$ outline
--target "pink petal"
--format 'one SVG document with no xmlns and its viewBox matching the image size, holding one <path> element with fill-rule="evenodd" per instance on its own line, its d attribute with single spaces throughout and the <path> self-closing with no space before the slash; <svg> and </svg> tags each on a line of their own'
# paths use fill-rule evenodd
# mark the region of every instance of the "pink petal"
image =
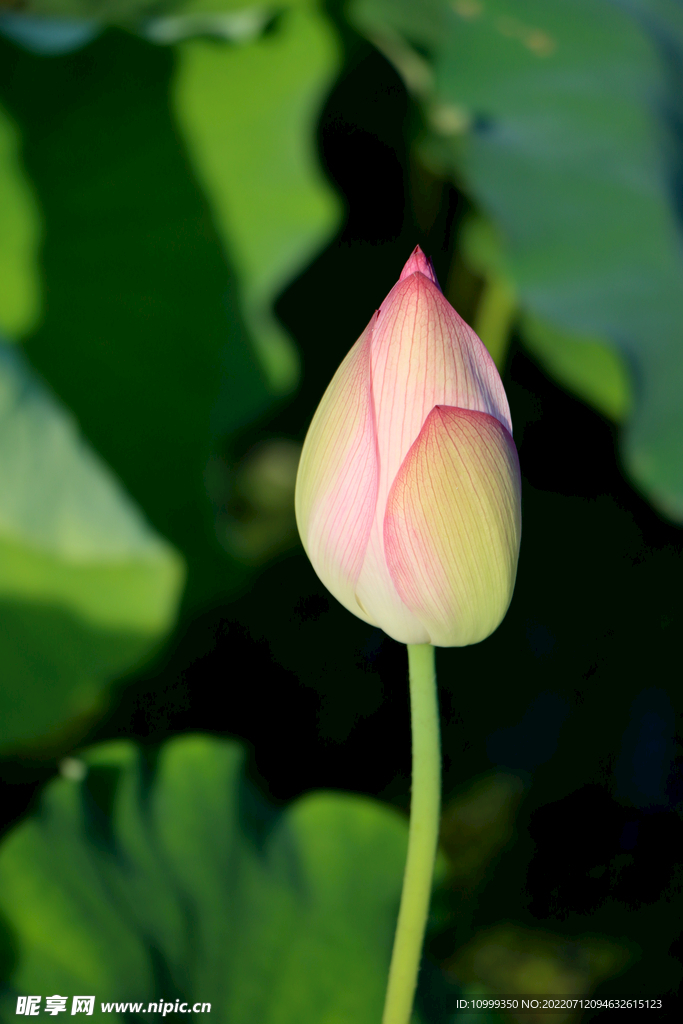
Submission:
<svg viewBox="0 0 683 1024">
<path fill-rule="evenodd" d="M 375 624 L 356 599 L 355 590 L 364 560 L 375 509 L 378 477 L 375 434 L 372 405 L 370 360 L 372 334 L 377 318 L 376 313 L 366 329 L 344 359 L 320 402 L 304 442 L 296 480 L 295 507 L 298 529 L 306 552 L 318 576 L 330 592 L 349 610 L 364 620 Z"/>
<path fill-rule="evenodd" d="M 382 504 L 398 469 L 432 409 L 438 404 L 484 412 L 497 418 L 512 433 L 508 402 L 497 369 L 484 345 L 428 278 L 421 273 L 414 273 L 396 285 L 382 304 L 372 338 L 372 382 L 381 474 L 378 499 Z"/>
<path fill-rule="evenodd" d="M 521 487 L 517 453 L 509 432 L 498 419 L 485 412 L 442 406 L 433 409 L 395 478 L 387 503 L 383 527 L 386 558 L 392 579 L 403 602 L 425 627 L 431 643 L 437 646 L 462 646 L 481 641 L 498 627 L 509 605 L 514 586 L 521 533 Z"/>
<path fill-rule="evenodd" d="M 358 580 L 357 597 L 369 614 L 384 627 L 379 616 L 383 606 L 391 609 L 392 628 L 385 631 L 403 642 L 424 642 L 424 633 L 390 584 L 392 577 L 384 556 L 384 522 L 387 497 L 399 469 L 433 408 L 438 405 L 451 406 L 485 413 L 496 418 L 511 432 L 509 407 L 497 369 L 481 341 L 450 305 L 429 277 L 418 271 L 398 282 L 382 305 L 372 336 L 371 370 L 379 473 L 375 514 L 367 546 L 367 556 Z M 397 634 L 399 619 L 403 633 L 408 639 Z"/>
<path fill-rule="evenodd" d="M 427 258 L 419 246 L 416 247 L 404 267 L 398 281 L 402 281 L 414 273 L 418 272 L 427 277 L 441 290 L 434 270 L 432 260 Z"/>
<path fill-rule="evenodd" d="M 368 621 L 372 621 L 391 637 L 399 642 L 407 644 L 419 644 L 429 642 L 429 634 L 420 620 L 403 600 L 396 587 L 386 560 L 382 533 L 373 520 L 362 569 L 355 589 L 356 599 L 368 616 Z"/>
</svg>

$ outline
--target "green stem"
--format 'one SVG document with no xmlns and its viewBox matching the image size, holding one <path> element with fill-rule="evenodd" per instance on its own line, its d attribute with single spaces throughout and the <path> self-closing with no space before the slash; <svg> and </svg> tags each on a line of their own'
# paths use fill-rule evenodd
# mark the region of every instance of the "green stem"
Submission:
<svg viewBox="0 0 683 1024">
<path fill-rule="evenodd" d="M 430 899 L 440 820 L 440 781 L 441 767 L 438 706 L 433 645 L 428 644 L 408 645 L 412 734 L 412 790 L 408 849 L 399 914 L 391 962 L 382 1024 L 409 1024 L 414 998 Z"/>
</svg>

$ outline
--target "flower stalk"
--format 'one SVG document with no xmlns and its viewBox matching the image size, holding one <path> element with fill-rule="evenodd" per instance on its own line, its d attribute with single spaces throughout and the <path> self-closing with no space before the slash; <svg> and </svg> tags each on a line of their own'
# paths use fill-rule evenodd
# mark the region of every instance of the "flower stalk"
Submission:
<svg viewBox="0 0 683 1024">
<path fill-rule="evenodd" d="M 410 821 L 408 848 L 398 920 L 391 962 L 382 1024 L 409 1024 L 417 982 L 429 906 L 440 822 L 441 765 L 438 702 L 435 669 L 435 648 L 429 644 L 408 644 L 412 739 L 412 775 Z"/>
</svg>

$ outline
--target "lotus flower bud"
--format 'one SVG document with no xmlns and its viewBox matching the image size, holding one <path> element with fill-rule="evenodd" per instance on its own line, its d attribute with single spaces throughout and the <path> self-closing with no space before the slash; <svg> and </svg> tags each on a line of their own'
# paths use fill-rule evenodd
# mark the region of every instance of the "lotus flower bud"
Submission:
<svg viewBox="0 0 683 1024">
<path fill-rule="evenodd" d="M 462 646 L 482 641 L 498 627 L 508 608 L 514 588 L 521 534 L 521 485 L 508 403 L 499 374 L 484 345 L 442 295 L 431 264 L 417 246 L 398 280 L 338 369 L 313 417 L 302 451 L 294 494 L 297 524 L 305 550 L 322 583 L 349 610 L 402 643 Z"/>
</svg>

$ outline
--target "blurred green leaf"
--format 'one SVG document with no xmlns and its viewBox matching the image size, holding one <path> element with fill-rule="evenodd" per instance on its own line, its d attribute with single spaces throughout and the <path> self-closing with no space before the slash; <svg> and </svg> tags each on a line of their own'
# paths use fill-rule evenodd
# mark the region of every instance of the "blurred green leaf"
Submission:
<svg viewBox="0 0 683 1024">
<path fill-rule="evenodd" d="M 598 338 L 581 337 L 559 330 L 551 324 L 531 314 L 522 315 L 521 332 L 526 346 L 542 365 L 550 377 L 568 387 L 606 416 L 616 422 L 623 422 L 632 411 L 633 399 L 631 379 L 624 361 L 614 349 L 607 346 Z"/>
<path fill-rule="evenodd" d="M 627 403 L 614 396 L 614 366 L 621 354 L 635 378 L 635 400 L 624 438 L 626 462 L 634 478 L 658 508 L 673 518 L 683 520 L 683 347 L 681 343 L 683 300 L 680 236 L 672 194 L 671 144 L 662 114 L 668 102 L 667 68 L 652 35 L 622 8 L 605 0 L 458 0 L 356 0 L 350 7 L 355 22 L 395 63 L 422 102 L 430 130 L 422 145 L 424 157 L 456 177 L 501 232 L 521 308 L 558 332 L 551 345 L 557 354 L 560 336 L 603 342 L 615 351 L 608 368 L 604 358 L 585 358 L 574 351 L 553 359 L 554 371 L 589 398 L 588 378 L 592 380 L 593 396 L 609 394 L 606 405 L 622 411 Z M 595 378 L 611 372 L 613 381 L 605 390 Z M 666 28 L 665 7 L 657 5 L 662 16 L 659 33 Z"/>
<path fill-rule="evenodd" d="M 41 206 L 45 229 L 41 259 L 46 299 L 42 324 L 25 342 L 30 361 L 75 414 L 82 429 L 156 527 L 186 556 L 189 568 L 188 605 L 195 607 L 226 593 L 242 579 L 243 568 L 223 554 L 215 538 L 213 516 L 202 476 L 219 440 L 267 411 L 273 399 L 242 318 L 237 282 L 168 107 L 175 60 L 173 52 L 113 29 L 79 52 L 47 59 L 26 53 L 0 40 L 0 96 L 20 127 L 24 142 L 23 161 Z"/>
<path fill-rule="evenodd" d="M 374 1024 L 380 1017 L 407 843 L 407 824 L 397 813 L 366 798 L 330 792 L 310 793 L 279 814 L 265 806 L 240 775 L 243 753 L 237 744 L 199 736 L 188 736 L 166 743 L 153 767 L 130 742 L 117 742 L 95 747 L 82 755 L 87 773 L 80 783 L 70 762 L 68 776 L 47 786 L 39 813 L 12 831 L 0 849 L 0 907 L 16 940 L 16 964 L 3 1007 L 3 1019 L 15 1020 L 16 993 L 95 994 L 95 1020 L 145 1020 L 140 1012 L 102 1014 L 101 1001 L 211 1002 L 211 1019 L 251 1024 Z"/>
<path fill-rule="evenodd" d="M 340 211 L 339 202 L 319 169 L 315 147 L 315 125 L 323 98 L 340 63 L 339 47 L 330 22 L 318 10 L 315 2 L 284 13 L 274 30 L 248 45 L 234 48 L 202 40 L 188 40 L 179 45 L 179 66 L 173 89 L 174 107 L 196 171 L 210 201 L 226 250 L 236 267 L 247 316 L 272 388 L 278 392 L 291 391 L 298 378 L 298 353 L 270 312 L 273 299 L 299 272 L 336 227 Z"/>
<path fill-rule="evenodd" d="M 162 12 L 193 13 L 239 11 L 255 6 L 270 9 L 288 6 L 300 6 L 308 4 L 312 0 L 281 0 L 275 3 L 269 3 L 262 0 L 24 0 L 21 6 L 22 12 L 45 19 L 52 18 L 67 18 L 98 19 L 107 24 L 118 24 L 129 23 L 146 16 L 155 16 Z"/>
<path fill-rule="evenodd" d="M 633 400 L 631 380 L 623 359 L 615 349 L 605 344 L 601 339 L 577 336 L 561 330 L 529 312 L 518 313 L 518 299 L 501 239 L 491 223 L 479 216 L 468 218 L 461 231 L 459 244 L 467 264 L 486 281 L 474 326 L 501 370 L 509 342 L 511 330 L 516 320 L 526 346 L 556 381 L 566 386 L 605 415 L 617 422 L 624 420 L 632 410 Z"/>
<path fill-rule="evenodd" d="M 35 326 L 39 314 L 40 290 L 37 256 L 40 233 L 39 215 L 34 197 L 20 165 L 18 132 L 15 125 L 0 106 L 0 329 L 8 335 L 20 335 Z"/>
<path fill-rule="evenodd" d="M 21 8 L 3 11 L 0 4 L 0 32 L 30 52 L 47 55 L 68 54 L 87 45 L 108 26 L 124 27 L 160 44 L 166 44 L 194 36 L 205 36 L 243 42 L 256 38 L 278 13 L 286 9 L 320 7 L 320 0 L 215 0 L 113 0 L 23 0 Z"/>
<path fill-rule="evenodd" d="M 136 663 L 173 625 L 183 577 L 182 559 L 147 524 L 106 466 L 83 441 L 72 418 L 30 374 L 19 351 L 0 346 L 0 603 L 3 609 L 0 642 L 0 745 L 6 748 L 32 741 L 65 724 L 71 717 L 92 710 L 107 680 Z"/>
<path fill-rule="evenodd" d="M 518 301 L 515 287 L 505 258 L 501 241 L 493 225 L 483 217 L 470 215 L 460 229 L 459 246 L 467 266 L 483 279 L 484 284 L 473 324 L 474 329 L 486 346 L 501 374 L 505 365 L 511 334 L 518 312 Z"/>
</svg>

